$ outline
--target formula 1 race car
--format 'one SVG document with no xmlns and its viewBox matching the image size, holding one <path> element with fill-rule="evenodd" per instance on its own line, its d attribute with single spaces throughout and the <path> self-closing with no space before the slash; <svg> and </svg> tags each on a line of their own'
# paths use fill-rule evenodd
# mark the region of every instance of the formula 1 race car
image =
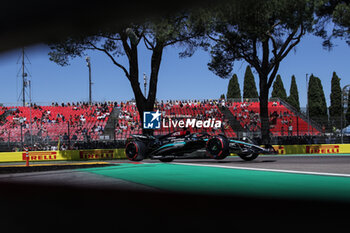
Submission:
<svg viewBox="0 0 350 233">
<path fill-rule="evenodd" d="M 274 152 L 272 147 L 266 148 L 261 147 L 252 143 L 230 139 L 223 135 L 217 135 L 213 136 L 207 133 L 191 133 L 188 131 L 178 131 L 164 135 L 157 136 L 141 135 L 132 135 L 132 139 L 127 144 L 125 150 L 127 158 L 133 161 L 140 161 L 148 157 L 152 159 L 158 159 L 163 162 L 170 162 L 176 159 L 185 158 L 185 154 L 191 153 L 201 149 L 205 149 L 208 155 L 213 159 L 220 160 L 225 158 L 232 153 L 236 154 L 245 161 L 250 161 L 256 159 L 259 154 L 269 154 Z"/>
</svg>

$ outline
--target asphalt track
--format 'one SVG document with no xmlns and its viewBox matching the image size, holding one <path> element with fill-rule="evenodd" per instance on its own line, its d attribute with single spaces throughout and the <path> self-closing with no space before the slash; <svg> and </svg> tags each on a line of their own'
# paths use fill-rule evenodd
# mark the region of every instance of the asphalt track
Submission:
<svg viewBox="0 0 350 233">
<path fill-rule="evenodd" d="M 0 201 L 3 211 L 0 217 L 1 226 L 21 231 L 39 219 L 46 226 L 66 226 L 91 219 L 118 219 L 124 224 L 106 225 L 127 232 L 133 232 L 150 228 L 160 227 L 166 231 L 211 230 L 225 227 L 234 219 L 245 222 L 256 221 L 266 221 L 272 218 L 281 222 L 289 218 L 296 219 L 303 224 L 326 218 L 328 223 L 331 219 L 339 221 L 348 216 L 350 204 L 350 155 L 299 155 L 289 156 L 261 156 L 250 162 L 246 162 L 237 157 L 232 157 L 219 161 L 207 159 L 198 159 L 176 160 L 170 163 L 161 163 L 156 160 L 145 160 L 138 164 L 123 160 L 73 162 L 33 163 L 28 168 L 21 164 L 0 164 Z M 86 229 L 104 227 L 94 221 L 79 226 Z M 187 225 L 173 224 L 180 220 Z M 225 223 L 218 226 L 216 221 Z M 32 211 L 36 214 L 27 214 Z"/>
</svg>

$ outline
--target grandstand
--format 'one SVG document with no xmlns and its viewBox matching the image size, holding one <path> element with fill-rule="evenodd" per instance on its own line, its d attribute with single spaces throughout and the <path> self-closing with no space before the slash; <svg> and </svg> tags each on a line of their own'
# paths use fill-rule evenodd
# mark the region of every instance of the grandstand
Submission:
<svg viewBox="0 0 350 233">
<path fill-rule="evenodd" d="M 0 128 L 0 136 L 3 141 L 17 142 L 30 135 L 46 140 L 54 141 L 58 141 L 59 136 L 71 135 L 70 139 L 77 140 L 82 140 L 88 136 L 93 140 L 98 139 L 113 109 L 113 106 L 101 105 L 93 105 L 81 104 L 72 104 L 62 105 L 54 104 L 50 106 L 40 106 L 34 105 L 30 107 L 13 106 L 9 107 L 2 107 L 1 112 L 2 110 L 4 116 Z"/>
<path fill-rule="evenodd" d="M 170 101 L 165 103 L 161 102 L 156 104 L 155 110 L 159 110 L 162 114 L 162 117 L 167 121 L 170 119 L 183 120 L 190 118 L 195 118 L 198 120 L 206 120 L 210 118 L 214 118 L 223 121 L 223 128 L 213 129 L 208 128 L 204 129 L 206 133 L 217 134 L 226 133 L 230 137 L 235 137 L 236 135 L 230 125 L 225 122 L 224 116 L 220 111 L 217 105 L 213 101 L 204 103 L 195 101 Z M 140 117 L 135 105 L 135 103 L 127 103 L 121 106 L 121 112 L 119 115 L 118 124 L 116 130 L 116 138 L 128 138 L 131 134 L 140 133 L 142 132 L 141 128 L 139 124 L 140 120 Z M 163 135 L 180 129 L 172 126 L 169 128 L 165 128 L 164 129 L 162 125 L 160 130 L 155 131 L 155 135 Z M 202 129 L 194 128 L 189 128 L 191 133 L 196 132 L 203 132 Z"/>
<path fill-rule="evenodd" d="M 93 104 L 81 103 L 54 104 L 47 106 L 40 106 L 35 104 L 29 107 L 12 106 L 0 108 L 0 140 L 8 144 L 15 143 L 27 144 L 44 143 L 55 143 L 59 141 L 70 145 L 78 141 L 94 141 L 102 139 L 125 140 L 133 134 L 142 134 L 142 127 L 140 121 L 140 116 L 137 110 L 135 102 L 130 101 L 118 103 L 114 102 Z M 162 113 L 162 118 L 166 121 L 171 119 L 182 120 L 189 118 L 195 118 L 200 121 L 214 118 L 223 122 L 221 128 L 189 128 L 190 132 L 200 132 L 204 131 L 211 134 L 224 134 L 230 137 L 254 136 L 259 135 L 261 124 L 259 113 L 259 102 L 255 100 L 243 101 L 232 101 L 212 100 L 202 101 L 192 100 L 157 102 L 154 108 Z M 313 123 L 309 124 L 305 117 L 282 101 L 277 99 L 269 102 L 269 112 L 272 136 L 288 136 L 321 135 L 319 127 Z M 164 128 L 154 131 L 154 135 L 165 134 L 180 129 L 172 127 Z"/>
<path fill-rule="evenodd" d="M 278 99 L 268 102 L 269 115 L 270 127 L 270 131 L 273 136 L 290 136 L 313 135 L 320 135 L 321 132 L 318 126 L 314 123 L 308 124 L 306 117 L 281 100 Z M 259 132 L 261 127 L 260 112 L 259 101 L 252 101 L 234 102 L 228 103 L 230 112 L 234 115 L 235 120 L 239 121 L 240 124 L 245 131 L 252 132 Z"/>
</svg>

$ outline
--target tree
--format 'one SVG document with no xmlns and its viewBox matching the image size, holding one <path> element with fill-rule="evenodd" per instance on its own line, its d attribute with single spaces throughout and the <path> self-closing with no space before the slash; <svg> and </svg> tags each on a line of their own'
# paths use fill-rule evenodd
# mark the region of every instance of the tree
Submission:
<svg viewBox="0 0 350 233">
<path fill-rule="evenodd" d="M 243 99 L 250 98 L 257 98 L 259 97 L 258 94 L 255 81 L 255 78 L 251 70 L 251 67 L 248 65 L 246 68 L 244 79 Z"/>
<path fill-rule="evenodd" d="M 207 33 L 212 43 L 210 47 L 211 61 L 208 65 L 210 70 L 222 78 L 227 78 L 232 71 L 235 61 L 244 60 L 256 70 L 259 76 L 259 90 L 262 143 L 267 144 L 270 140 L 270 132 L 268 112 L 268 98 L 269 90 L 274 80 L 279 68 L 281 62 L 300 41 L 306 32 L 311 32 L 314 20 L 313 9 L 314 11 L 313 1 L 305 0 L 290 1 L 288 0 L 272 0 L 268 1 L 260 0 L 255 0 L 239 1 L 231 1 L 223 6 L 212 16 Z"/>
<path fill-rule="evenodd" d="M 287 100 L 287 96 L 286 91 L 284 87 L 283 82 L 280 75 L 277 75 L 277 76 L 273 85 L 273 89 L 271 95 L 272 98 L 276 98 L 276 97 L 286 101 Z"/>
<path fill-rule="evenodd" d="M 340 79 L 337 75 L 336 72 L 333 72 L 333 74 L 331 82 L 331 87 L 330 102 L 329 113 L 331 122 L 338 128 L 340 128 L 340 120 L 342 108 L 341 101 L 342 96 L 341 92 L 342 92 L 340 85 Z"/>
<path fill-rule="evenodd" d="M 225 94 L 221 94 L 220 97 L 220 99 L 225 99 Z"/>
<path fill-rule="evenodd" d="M 300 106 L 298 90 L 295 77 L 294 74 L 291 79 L 290 92 L 290 94 L 287 100 L 288 103 L 299 111 L 300 111 Z"/>
<path fill-rule="evenodd" d="M 62 66 L 69 65 L 70 59 L 86 55 L 86 51 L 92 50 L 101 52 L 109 58 L 115 66 L 122 70 L 129 81 L 135 97 L 137 108 L 141 117 L 141 123 L 143 123 L 143 111 L 153 111 L 157 90 L 158 76 L 164 48 L 173 45 L 180 43 L 184 46 L 187 42 L 187 47 L 190 51 L 195 42 L 190 40 L 195 37 L 193 33 L 189 31 L 188 18 L 187 14 L 179 14 L 175 16 L 165 17 L 151 21 L 148 21 L 142 24 L 135 24 L 111 26 L 93 35 L 86 35 L 78 37 L 70 37 L 63 41 L 51 44 L 49 44 L 51 51 L 49 52 L 50 60 Z M 139 81 L 139 66 L 138 49 L 141 42 L 152 52 L 151 59 L 151 69 L 149 85 L 148 96 L 144 96 Z M 126 55 L 129 64 L 121 64 L 118 57 Z M 143 130 L 143 133 L 153 133 L 149 130 Z"/>
<path fill-rule="evenodd" d="M 348 93 L 347 100 L 347 110 L 345 114 L 345 126 L 346 126 L 350 125 L 350 88 Z"/>
<path fill-rule="evenodd" d="M 308 94 L 308 109 L 310 118 L 320 123 L 321 124 L 326 124 L 328 119 L 327 108 L 325 97 L 322 84 L 320 79 L 312 74 L 310 77 L 309 83 Z"/>
<path fill-rule="evenodd" d="M 230 80 L 228 85 L 227 96 L 226 94 L 227 99 L 241 99 L 241 92 L 240 87 L 238 82 L 238 78 L 236 74 L 234 74 Z"/>
<path fill-rule="evenodd" d="M 350 2 L 347 0 L 315 0 L 316 4 L 315 11 L 318 17 L 318 21 L 315 33 L 317 36 L 321 36 L 324 39 L 323 44 L 324 47 L 329 49 L 333 47 L 332 39 L 339 37 L 343 39 L 350 45 Z M 330 35 L 328 35 L 327 31 L 330 31 L 328 26 L 332 26 L 333 28 Z M 328 23 L 332 20 L 332 24 Z"/>
</svg>

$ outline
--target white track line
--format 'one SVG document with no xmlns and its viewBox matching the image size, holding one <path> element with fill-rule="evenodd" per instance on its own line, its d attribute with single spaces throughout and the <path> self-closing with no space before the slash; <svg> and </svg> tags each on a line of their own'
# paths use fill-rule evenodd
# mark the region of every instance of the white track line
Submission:
<svg viewBox="0 0 350 233">
<path fill-rule="evenodd" d="M 231 169 L 252 170 L 256 171 L 260 171 L 279 172 L 285 173 L 302 174 L 312 175 L 331 176 L 346 177 L 350 177 L 350 174 L 327 173 L 321 172 L 315 172 L 301 171 L 291 170 L 271 169 L 260 168 L 242 167 L 229 166 L 215 165 L 210 165 L 206 164 L 206 165 L 201 164 L 189 163 L 174 163 L 174 162 L 170 164 L 185 165 L 193 166 L 210 167 L 222 168 Z"/>
</svg>

